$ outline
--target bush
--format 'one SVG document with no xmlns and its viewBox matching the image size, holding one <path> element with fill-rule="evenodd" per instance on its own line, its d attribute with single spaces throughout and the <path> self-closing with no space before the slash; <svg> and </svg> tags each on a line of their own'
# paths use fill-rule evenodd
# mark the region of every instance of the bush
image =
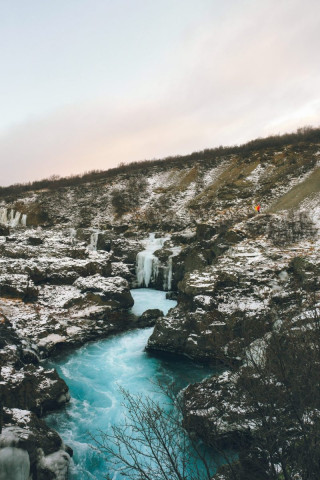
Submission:
<svg viewBox="0 0 320 480">
<path fill-rule="evenodd" d="M 127 182 L 126 187 L 122 189 L 116 189 L 112 192 L 111 197 L 111 202 L 117 216 L 121 217 L 125 213 L 132 211 L 138 208 L 141 203 L 142 197 L 146 190 L 147 182 L 144 178 L 135 176 L 130 178 Z"/>
</svg>

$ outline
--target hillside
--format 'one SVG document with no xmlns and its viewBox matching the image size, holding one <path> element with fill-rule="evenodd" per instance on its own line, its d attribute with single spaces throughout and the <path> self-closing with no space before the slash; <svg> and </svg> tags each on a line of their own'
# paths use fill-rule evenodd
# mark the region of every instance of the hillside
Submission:
<svg viewBox="0 0 320 480">
<path fill-rule="evenodd" d="M 170 291 L 178 300 L 178 305 L 165 316 L 157 319 L 147 347 L 150 353 L 182 355 L 200 362 L 223 363 L 231 368 L 244 368 L 244 359 L 254 342 L 265 340 L 283 318 L 307 318 L 311 307 L 316 309 L 320 301 L 320 129 L 253 142 L 245 146 L 212 150 L 161 161 L 144 162 L 73 179 L 64 179 L 0 189 L 0 321 L 1 336 L 0 355 L 4 431 L 16 434 L 18 448 L 28 451 L 34 480 L 46 478 L 49 462 L 39 461 L 34 451 L 41 446 L 44 459 L 57 452 L 67 465 L 70 452 L 53 431 L 44 445 L 42 437 L 47 428 L 40 417 L 48 410 L 59 407 L 68 401 L 68 389 L 63 381 L 42 367 L 40 360 L 109 334 L 151 323 L 127 314 L 133 302 L 129 289 L 137 287 L 136 259 L 150 233 L 167 239 L 156 252 L 149 286 Z M 224 376 L 187 388 L 185 418 L 187 428 L 198 433 L 208 443 L 215 444 L 212 433 L 215 420 L 212 414 L 219 391 L 224 393 L 232 407 L 234 382 Z M 224 411 L 224 426 L 216 434 L 228 447 L 234 445 L 246 421 L 237 429 Z M 255 213 L 254 205 L 261 203 L 261 214 Z"/>
</svg>

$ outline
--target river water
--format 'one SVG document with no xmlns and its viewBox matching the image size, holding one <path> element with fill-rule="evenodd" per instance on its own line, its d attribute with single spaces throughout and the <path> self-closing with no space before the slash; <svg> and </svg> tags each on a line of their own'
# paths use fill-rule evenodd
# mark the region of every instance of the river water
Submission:
<svg viewBox="0 0 320 480">
<path fill-rule="evenodd" d="M 192 382 L 200 381 L 211 373 L 213 369 L 195 364 L 187 359 L 179 360 L 172 358 L 160 358 L 149 355 L 144 349 L 148 339 L 152 332 L 152 327 L 130 331 L 110 337 L 106 339 L 85 345 L 75 352 L 49 362 L 48 366 L 56 368 L 62 378 L 64 378 L 70 389 L 71 402 L 61 411 L 50 414 L 46 418 L 48 425 L 58 431 L 65 443 L 73 448 L 74 455 L 70 471 L 70 480 L 86 480 L 90 479 L 101 480 L 105 478 L 106 470 L 104 461 L 92 448 L 90 434 L 96 435 L 99 430 L 110 431 L 111 424 L 117 424 L 123 416 L 123 399 L 118 387 L 123 387 L 133 394 L 141 393 L 153 396 L 157 394 L 157 401 L 161 400 L 161 393 L 155 393 L 154 381 L 165 385 L 174 384 L 177 391 Z M 165 292 L 148 289 L 131 290 L 135 302 L 132 311 L 138 315 L 150 308 L 159 308 L 165 312 L 175 306 L 176 302 L 165 298 Z M 115 474 L 114 479 L 121 477 Z M 163 402 L 168 401 L 163 397 Z"/>
</svg>

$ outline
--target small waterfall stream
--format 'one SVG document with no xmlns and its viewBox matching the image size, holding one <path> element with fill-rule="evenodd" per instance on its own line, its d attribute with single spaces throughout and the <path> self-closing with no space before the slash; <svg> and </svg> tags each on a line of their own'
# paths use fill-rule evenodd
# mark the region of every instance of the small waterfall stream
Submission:
<svg viewBox="0 0 320 480">
<path fill-rule="evenodd" d="M 88 249 L 92 251 L 96 251 L 97 250 L 97 246 L 99 237 L 99 230 L 96 230 L 91 234 L 90 239 L 90 245 L 89 243 Z"/>
</svg>

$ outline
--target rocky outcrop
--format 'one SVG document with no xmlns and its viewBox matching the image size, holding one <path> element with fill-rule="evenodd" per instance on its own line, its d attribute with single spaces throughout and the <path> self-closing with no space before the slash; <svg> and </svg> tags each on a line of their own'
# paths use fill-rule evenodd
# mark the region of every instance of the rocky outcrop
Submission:
<svg viewBox="0 0 320 480">
<path fill-rule="evenodd" d="M 105 278 L 97 274 L 97 275 L 84 278 L 79 278 L 74 282 L 74 286 L 78 288 L 84 294 L 86 299 L 99 305 L 105 306 L 109 306 L 112 308 L 130 308 L 134 303 L 133 299 L 130 292 L 128 282 L 124 279 L 120 277 L 113 277 Z"/>
<path fill-rule="evenodd" d="M 5 297 L 19 298 L 26 301 L 35 300 L 38 295 L 38 291 L 30 277 L 26 275 L 16 274 L 2 274 L 0 277 L 0 296 Z"/>
<path fill-rule="evenodd" d="M 150 327 L 155 325 L 156 321 L 164 316 L 163 312 L 161 310 L 157 309 L 148 309 L 138 318 L 137 322 L 137 326 L 140 327 Z"/>
<path fill-rule="evenodd" d="M 39 366 L 27 365 L 20 369 L 17 369 L 12 366 L 8 366 L 2 367 L 1 373 L 2 377 L 2 394 L 3 404 L 9 408 L 16 408 L 29 410 L 41 416 L 48 411 L 59 408 L 70 399 L 67 386 L 64 381 L 60 378 L 55 370 L 46 370 Z"/>
<path fill-rule="evenodd" d="M 242 356 L 243 348 L 254 339 L 262 335 L 272 326 L 274 305 L 280 305 L 284 313 L 290 312 L 297 302 L 297 287 L 298 277 L 303 278 L 303 286 L 314 292 L 318 288 L 313 280 L 309 287 L 307 279 L 316 278 L 319 267 L 319 261 L 311 239 L 283 253 L 266 236 L 251 240 L 251 220 L 248 234 L 244 221 L 237 227 L 206 240 L 214 249 L 218 242 L 224 241 L 224 247 L 217 256 L 214 251 L 210 265 L 202 256 L 203 266 L 199 266 L 197 255 L 190 255 L 190 262 L 183 263 L 186 271 L 178 285 L 178 306 L 169 312 L 167 316 L 158 320 L 147 346 L 148 350 L 175 352 L 202 361 L 220 360 L 226 357 L 230 360 L 238 361 Z M 176 259 L 188 258 L 188 251 L 194 248 L 201 254 L 203 245 L 197 242 L 192 246 L 186 247 Z M 309 260 L 297 261 L 300 256 Z M 305 273 L 299 273 L 299 264 Z"/>
<path fill-rule="evenodd" d="M 213 447 L 222 449 L 231 448 L 236 450 L 250 440 L 250 432 L 252 425 L 248 412 L 244 409 L 236 395 L 237 385 L 237 375 L 227 371 L 216 375 L 202 382 L 188 386 L 183 393 L 184 425 L 186 429 L 195 433 L 207 443 Z M 239 415 L 241 411 L 242 406 L 242 415 Z"/>
</svg>

